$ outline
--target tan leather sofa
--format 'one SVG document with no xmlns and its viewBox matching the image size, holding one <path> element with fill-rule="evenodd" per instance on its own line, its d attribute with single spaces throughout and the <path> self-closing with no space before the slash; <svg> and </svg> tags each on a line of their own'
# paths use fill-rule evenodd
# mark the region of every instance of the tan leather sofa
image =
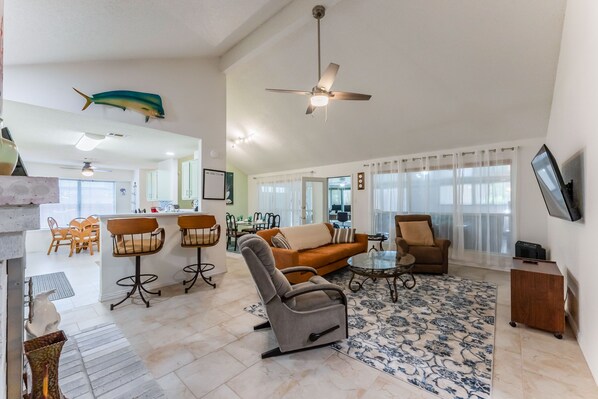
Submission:
<svg viewBox="0 0 598 399">
<path fill-rule="evenodd" d="M 355 243 L 330 244 L 311 249 L 299 250 L 275 248 L 272 244 L 271 238 L 280 232 L 280 228 L 271 229 L 258 231 L 256 234 L 265 239 L 271 248 L 275 259 L 276 267 L 281 270 L 289 267 L 298 266 L 310 266 L 317 270 L 318 275 L 325 275 L 346 266 L 348 258 L 357 254 L 367 251 L 368 240 L 367 239 L 367 234 L 355 234 Z M 304 273 L 295 273 L 287 275 L 288 280 L 292 283 L 297 283 L 308 281 L 312 274 L 303 272 Z M 331 224 L 325 223 L 329 230 L 332 237 L 334 231 Z"/>
<path fill-rule="evenodd" d="M 404 253 L 408 253 L 414 256 L 416 260 L 414 271 L 416 273 L 430 273 L 443 274 L 448 273 L 448 249 L 451 244 L 451 240 L 435 238 L 430 215 L 395 215 L 396 235 L 396 239 L 397 251 Z M 415 246 L 411 246 L 403 239 L 400 227 L 399 222 L 412 222 L 415 221 L 427 221 L 434 239 L 434 246 L 425 246 L 419 245 Z"/>
</svg>

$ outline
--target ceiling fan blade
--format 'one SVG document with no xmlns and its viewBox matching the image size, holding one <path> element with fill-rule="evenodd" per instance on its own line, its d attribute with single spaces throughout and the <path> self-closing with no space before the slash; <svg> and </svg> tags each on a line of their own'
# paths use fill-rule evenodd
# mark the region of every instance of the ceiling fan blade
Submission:
<svg viewBox="0 0 598 399">
<path fill-rule="evenodd" d="M 313 94 L 309 91 L 296 90 L 278 89 L 272 89 L 266 88 L 266 91 L 274 92 L 279 93 L 297 94 L 302 95 L 310 95 Z"/>
<path fill-rule="evenodd" d="M 330 63 L 326 69 L 318 82 L 317 87 L 325 90 L 329 91 L 333 84 L 340 65 L 334 63 Z"/>
<path fill-rule="evenodd" d="M 315 111 L 316 107 L 315 107 L 310 103 L 307 108 L 306 113 L 307 115 L 311 114 Z"/>
<path fill-rule="evenodd" d="M 334 100 L 358 100 L 365 101 L 369 100 L 372 96 L 367 94 L 364 94 L 348 92 L 347 92 L 336 91 L 331 93 L 331 97 L 330 98 Z"/>
</svg>

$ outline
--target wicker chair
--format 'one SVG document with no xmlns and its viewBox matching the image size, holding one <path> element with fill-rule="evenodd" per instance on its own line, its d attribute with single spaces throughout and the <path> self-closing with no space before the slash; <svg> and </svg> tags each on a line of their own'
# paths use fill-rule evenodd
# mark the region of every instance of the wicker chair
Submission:
<svg viewBox="0 0 598 399">
<path fill-rule="evenodd" d="M 48 217 L 47 219 L 50 230 L 52 236 L 52 240 L 46 255 L 49 255 L 52 249 L 54 248 L 54 251 L 57 252 L 59 246 L 71 246 L 71 240 L 72 238 L 69 231 L 69 228 L 59 228 L 58 224 L 54 218 Z"/>
</svg>

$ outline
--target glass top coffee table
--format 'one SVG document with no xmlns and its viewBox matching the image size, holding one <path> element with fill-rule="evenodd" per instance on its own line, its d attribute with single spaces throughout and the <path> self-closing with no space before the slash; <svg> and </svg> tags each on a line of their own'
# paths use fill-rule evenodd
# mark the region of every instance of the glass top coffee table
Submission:
<svg viewBox="0 0 598 399">
<path fill-rule="evenodd" d="M 379 278 L 384 278 L 388 285 L 393 302 L 398 301 L 397 284 L 397 279 L 401 281 L 404 287 L 411 290 L 416 285 L 416 281 L 412 272 L 415 264 L 415 256 L 408 254 L 397 259 L 397 251 L 374 251 L 372 252 L 359 254 L 348 259 L 349 269 L 353 274 L 349 283 L 349 290 L 356 292 L 363 288 L 364 283 L 370 279 L 374 282 Z M 366 278 L 361 282 L 354 280 L 356 275 Z"/>
</svg>

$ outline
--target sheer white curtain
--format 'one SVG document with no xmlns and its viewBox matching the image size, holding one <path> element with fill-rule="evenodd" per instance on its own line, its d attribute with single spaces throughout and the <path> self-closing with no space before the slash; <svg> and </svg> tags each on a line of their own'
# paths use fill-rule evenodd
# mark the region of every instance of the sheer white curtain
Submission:
<svg viewBox="0 0 598 399">
<path fill-rule="evenodd" d="M 516 228 L 515 224 L 516 170 L 517 150 L 488 149 L 474 152 L 432 155 L 410 159 L 400 159 L 370 166 L 372 186 L 372 232 L 388 232 L 393 241 L 395 236 L 394 214 L 431 214 L 436 236 L 452 240 L 450 255 L 453 262 L 499 268 L 508 268 L 513 251 Z"/>
<path fill-rule="evenodd" d="M 507 269 L 511 263 L 510 258 L 513 254 L 517 228 L 516 203 L 517 150 L 476 151 L 472 153 L 455 154 L 454 159 L 455 186 L 454 195 L 455 200 L 453 228 L 452 258 L 465 264 L 478 264 Z"/>
<path fill-rule="evenodd" d="M 369 165 L 370 175 L 369 181 L 372 181 L 371 197 L 370 197 L 372 213 L 371 224 L 371 233 L 389 233 L 390 240 L 394 243 L 395 231 L 394 216 L 399 213 L 404 213 L 403 198 L 404 193 L 402 176 L 399 172 L 400 162 L 396 161 L 392 161 L 379 163 L 373 163 Z"/>
<path fill-rule="evenodd" d="M 258 202 L 259 211 L 263 213 L 269 212 L 281 215 L 281 226 L 292 226 L 301 224 L 301 189 L 302 187 L 301 178 L 309 174 L 290 174 L 288 175 L 270 176 L 257 178 Z"/>
</svg>

